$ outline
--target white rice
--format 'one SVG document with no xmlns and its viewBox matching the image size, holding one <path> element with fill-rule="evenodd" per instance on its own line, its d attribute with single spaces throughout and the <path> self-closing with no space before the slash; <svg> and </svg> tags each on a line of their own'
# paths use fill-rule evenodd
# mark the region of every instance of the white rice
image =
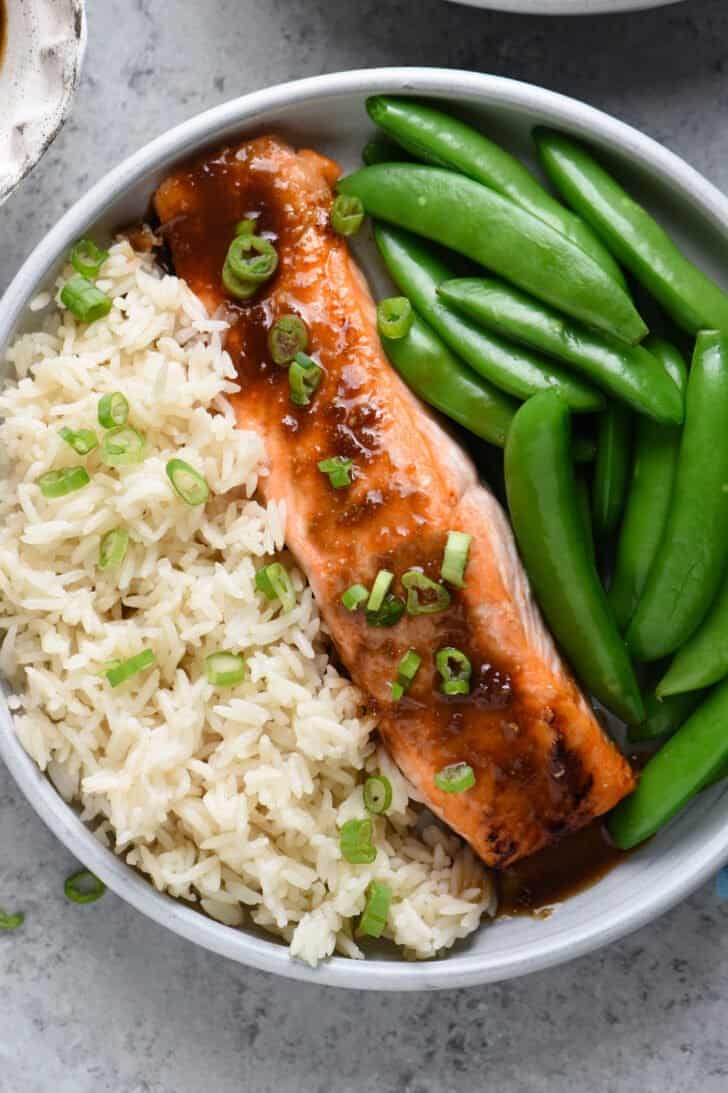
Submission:
<svg viewBox="0 0 728 1093">
<path fill-rule="evenodd" d="M 320 617 L 308 585 L 285 552 L 280 558 L 295 576 L 297 606 L 285 616 L 254 589 L 255 570 L 284 548 L 285 512 L 255 499 L 258 479 L 267 472 L 260 437 L 237 429 L 226 395 L 235 390 L 233 364 L 223 348 L 225 323 L 212 320 L 182 281 L 160 273 L 152 259 L 120 240 L 103 268 L 99 286 L 115 300 L 109 317 L 85 327 L 45 295 L 35 302 L 43 329 L 17 338 L 6 357 L 18 380 L 0 395 L 0 444 L 6 465 L 0 485 L 0 672 L 12 682 L 16 731 L 23 746 L 104 842 L 149 877 L 159 890 L 197 904 L 209 915 L 234 928 L 251 921 L 288 941 L 292 955 L 313 964 L 334 952 L 362 957 L 355 929 L 372 879 L 386 883 L 393 895 L 385 934 L 413 958 L 433 957 L 476 929 L 483 914 L 494 912 L 493 881 L 469 849 L 414 805 L 414 792 L 379 745 L 359 692 L 329 662 Z M 95 428 L 99 396 L 121 389 L 131 405 L 130 421 L 149 441 L 145 462 L 116 471 L 105 468 L 96 453 L 81 458 L 57 436 L 60 426 Z M 362 781 L 379 770 L 393 783 L 393 804 L 387 817 L 375 819 L 376 861 L 370 865 L 348 865 L 339 851 L 339 825 L 363 815 Z M 164 465 L 177 455 L 204 473 L 213 495 L 205 507 L 188 507 L 173 494 Z M 247 659 L 247 678 L 235 688 L 215 689 L 200 671 L 204 656 L 221 648 L 241 651 Z M 64 498 L 48 501 L 35 483 L 43 471 L 84 462 L 92 484 Z M 145 647 L 155 651 L 156 666 L 113 690 L 102 673 L 104 663 L 133 655 Z M 100 573 L 97 564 L 101 536 L 116 525 L 128 528 L 131 546 L 119 570 Z"/>
</svg>

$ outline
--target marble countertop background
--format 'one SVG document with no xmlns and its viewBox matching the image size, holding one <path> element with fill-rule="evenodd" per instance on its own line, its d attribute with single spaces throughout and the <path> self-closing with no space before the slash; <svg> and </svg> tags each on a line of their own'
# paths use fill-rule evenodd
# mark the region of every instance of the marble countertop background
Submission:
<svg viewBox="0 0 728 1093">
<path fill-rule="evenodd" d="M 0 903 L 28 914 L 23 931 L 0 938 L 0 1093 L 465 1093 L 483 1090 L 512 1093 L 720 1093 L 728 1089 L 728 1050 L 724 1021 L 728 999 L 728 909 L 707 886 L 679 908 L 617 945 L 561 968 L 499 985 L 427 995 L 360 995 L 287 982 L 228 963 L 162 930 L 109 894 L 98 904 L 78 909 L 63 900 L 63 881 L 75 865 L 0 769 Z M 451 6 L 438 0 L 89 0 L 89 44 L 84 77 L 71 119 L 41 165 L 0 211 L 0 291 L 57 216 L 111 165 L 169 126 L 229 97 L 290 78 L 348 68 L 392 64 L 434 64 L 494 72 L 545 85 L 610 111 L 667 144 L 724 189 L 728 188 L 728 12 L 727 0 L 691 0 L 651 12 L 580 19 L 510 16 Z"/>
</svg>

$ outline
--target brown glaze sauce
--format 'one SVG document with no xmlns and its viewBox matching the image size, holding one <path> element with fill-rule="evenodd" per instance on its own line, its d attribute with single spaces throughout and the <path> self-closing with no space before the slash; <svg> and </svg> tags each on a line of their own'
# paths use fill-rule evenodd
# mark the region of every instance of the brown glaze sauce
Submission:
<svg viewBox="0 0 728 1093">
<path fill-rule="evenodd" d="M 545 918 L 557 904 L 593 885 L 629 856 L 628 852 L 617 849 L 610 841 L 603 823 L 597 821 L 577 832 L 570 834 L 557 843 L 515 863 L 496 874 L 499 900 L 498 916 L 531 915 Z"/>
<path fill-rule="evenodd" d="M 434 770 L 460 760 L 470 764 L 498 803 L 502 820 L 488 820 L 488 853 L 492 862 L 508 862 L 516 847 L 510 832 L 509 801 L 530 800 L 537 822 L 550 837 L 558 840 L 580 821 L 580 807 L 592 788 L 592 776 L 569 745 L 565 713 L 527 698 L 521 680 L 523 666 L 506 662 L 494 639 L 475 629 L 471 612 L 478 608 L 453 590 L 451 607 L 437 614 L 404 618 L 393 630 L 368 627 L 361 612 L 353 617 L 339 604 L 342 591 L 355 580 L 367 583 L 381 567 L 398 574 L 392 592 L 405 596 L 398 576 L 415 566 L 437 579 L 447 532 L 428 525 L 430 499 L 412 483 L 419 480 L 410 449 L 394 452 L 389 447 L 393 409 L 377 386 L 378 350 L 370 346 L 370 333 L 335 293 L 323 293 L 315 248 L 309 254 L 306 232 L 327 240 L 330 194 L 303 210 L 293 210 L 282 179 L 265 169 L 265 151 L 253 151 L 250 145 L 207 153 L 189 164 L 172 179 L 175 190 L 159 230 L 173 255 L 175 270 L 212 310 L 221 304 L 233 322 L 225 344 L 238 370 L 245 421 L 262 421 L 294 474 L 309 541 L 317 545 L 333 578 L 325 589 L 348 647 L 347 666 L 353 678 L 369 691 L 386 740 L 390 731 L 426 757 Z M 272 240 L 279 254 L 279 270 L 250 303 L 225 299 L 219 277 L 239 220 L 254 219 L 256 232 Z M 310 406 L 298 409 L 290 402 L 287 370 L 272 363 L 266 342 L 275 318 L 292 311 L 305 321 L 311 336 L 309 352 L 323 370 L 323 380 Z M 440 692 L 434 652 L 449 644 L 466 654 L 472 663 L 472 690 L 467 697 L 449 698 Z M 386 698 L 400 657 L 408 647 L 429 651 L 410 691 L 395 707 Z M 350 490 L 331 490 L 316 467 L 317 461 L 336 453 L 356 460 L 354 483 Z M 544 882 L 557 871 L 552 863 L 574 857 L 561 840 L 543 868 Z M 357 549 L 357 540 L 365 543 L 365 557 Z"/>
</svg>

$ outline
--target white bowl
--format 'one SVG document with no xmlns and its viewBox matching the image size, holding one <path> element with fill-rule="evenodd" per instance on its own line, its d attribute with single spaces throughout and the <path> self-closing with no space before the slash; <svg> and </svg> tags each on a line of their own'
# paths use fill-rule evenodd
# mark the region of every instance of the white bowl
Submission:
<svg viewBox="0 0 728 1093">
<path fill-rule="evenodd" d="M 62 126 L 79 80 L 86 41 L 86 24 L 84 0 L 3 0 L 7 19 L 5 47 L 0 59 L 0 205 L 5 200 L 46 151 Z"/>
<path fill-rule="evenodd" d="M 680 2 L 680 0 L 450 0 L 450 2 L 487 9 L 513 13 L 555 15 L 589 15 L 625 12 L 659 7 Z"/>
<path fill-rule="evenodd" d="M 71 244 L 78 237 L 122 225 L 144 215 L 153 189 L 176 162 L 205 145 L 271 129 L 332 154 L 347 168 L 354 167 L 371 128 L 363 106 L 370 93 L 416 93 L 467 109 L 489 132 L 528 160 L 534 159 L 528 132 L 534 124 L 547 124 L 591 140 L 701 266 L 726 284 L 724 256 L 728 247 L 728 200 L 683 161 L 641 133 L 584 104 L 539 88 L 501 78 L 456 71 L 414 68 L 362 71 L 317 77 L 257 92 L 214 109 L 161 136 L 112 171 L 76 203 L 32 253 L 0 302 L 0 353 L 14 333 L 33 322 L 27 311 L 28 300 L 49 284 Z M 322 984 L 380 990 L 427 990 L 495 981 L 554 965 L 611 941 L 640 926 L 685 897 L 728 859 L 728 793 L 719 787 L 703 795 L 664 831 L 594 886 L 565 902 L 546 920 L 523 918 L 497 920 L 444 958 L 419 964 L 381 955 L 360 963 L 336 957 L 314 970 L 290 958 L 285 947 L 257 932 L 228 928 L 163 895 L 97 842 L 24 752 L 13 733 L 11 719 L 4 704 L 0 712 L 0 753 L 29 802 L 70 851 L 119 895 L 153 919 L 193 941 L 237 961 L 275 973 Z M 382 275 L 371 251 L 361 252 L 368 275 L 381 284 Z"/>
</svg>

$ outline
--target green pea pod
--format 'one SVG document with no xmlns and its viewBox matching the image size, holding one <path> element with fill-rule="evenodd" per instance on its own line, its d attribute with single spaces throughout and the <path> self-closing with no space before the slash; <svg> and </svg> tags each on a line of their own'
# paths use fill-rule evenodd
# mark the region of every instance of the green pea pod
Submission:
<svg viewBox="0 0 728 1093">
<path fill-rule="evenodd" d="M 381 134 L 377 134 L 369 140 L 362 151 L 362 161 L 368 166 L 381 163 L 402 162 L 410 162 L 412 157 L 398 144 Z"/>
<path fill-rule="evenodd" d="M 677 652 L 667 672 L 658 685 L 657 692 L 660 697 L 682 694 L 704 688 L 720 681 L 728 675 L 728 579 L 724 578 L 723 583 L 714 602 L 704 620 L 695 632 Z"/>
<path fill-rule="evenodd" d="M 392 365 L 412 390 L 424 401 L 473 434 L 501 448 L 505 446 L 507 436 L 519 404 L 476 374 L 453 354 L 439 337 L 417 314 L 407 335 L 398 339 L 381 338 L 382 344 Z M 586 462 L 594 458 L 594 448 L 586 438 L 577 437 L 574 441 L 572 456 L 575 462 Z"/>
<path fill-rule="evenodd" d="M 577 501 L 586 543 L 588 548 L 588 552 L 591 559 L 596 566 L 596 552 L 594 539 L 589 488 L 586 479 L 583 475 L 576 476 L 576 485 Z"/>
<path fill-rule="evenodd" d="M 580 680 L 591 693 L 628 724 L 639 724 L 644 715 L 640 693 L 627 653 L 612 616 L 587 542 L 569 453 L 570 441 L 570 415 L 567 407 L 556 393 L 546 392 L 533 397 L 520 408 L 513 422 L 506 447 L 505 467 L 508 502 L 519 549 L 545 617 Z"/>
<path fill-rule="evenodd" d="M 639 844 L 656 832 L 698 793 L 720 775 L 728 761 L 728 734 L 725 729 L 728 718 L 728 682 L 724 682 L 711 693 L 692 715 L 649 761 L 643 770 L 636 790 L 613 810 L 608 821 L 608 831 L 619 849 L 628 849 Z"/>
<path fill-rule="evenodd" d="M 620 628 L 624 630 L 632 617 L 645 585 L 650 568 L 657 552 L 669 508 L 678 456 L 681 432 L 679 428 L 661 425 L 645 417 L 636 418 L 634 452 L 631 481 L 617 548 L 614 573 L 609 593 L 609 600 Z M 679 352 L 672 345 L 657 339 L 649 339 L 648 344 L 651 352 L 660 360 L 680 391 L 684 392 L 687 382 L 687 369 Z"/>
<path fill-rule="evenodd" d="M 664 424 L 681 423 L 683 414 L 682 398 L 658 361 L 642 346 L 626 347 L 571 320 L 507 284 L 493 278 L 458 278 L 440 285 L 439 294 L 443 300 L 487 329 L 553 356 L 588 376 L 594 383 L 615 399 Z"/>
<path fill-rule="evenodd" d="M 615 260 L 587 224 L 553 198 L 521 162 L 498 145 L 467 124 L 440 111 L 411 99 L 386 96 L 375 96 L 367 100 L 367 110 L 374 123 L 415 157 L 429 164 L 456 170 L 495 191 L 542 220 L 575 243 L 595 260 L 611 277 L 624 286 L 624 277 Z"/>
<path fill-rule="evenodd" d="M 552 227 L 481 184 L 454 172 L 415 164 L 379 164 L 356 171 L 338 183 L 339 192 L 359 198 L 368 214 L 440 243 L 476 261 L 570 315 L 631 344 L 640 341 L 648 331 L 628 295 L 592 258 Z"/>
<path fill-rule="evenodd" d="M 579 378 L 571 375 L 540 356 L 487 333 L 441 300 L 438 295 L 438 286 L 453 274 L 427 245 L 410 234 L 389 226 L 376 224 L 375 239 L 391 277 L 415 309 L 452 350 L 484 378 L 515 397 L 525 399 L 541 390 L 557 389 L 574 411 L 594 411 L 603 407 L 604 401 L 602 394 Z"/>
<path fill-rule="evenodd" d="M 699 705 L 706 695 L 704 691 L 695 691 L 659 700 L 653 688 L 644 697 L 645 719 L 640 725 L 630 728 L 629 740 L 633 742 L 646 741 L 670 735 L 677 731 Z"/>
<path fill-rule="evenodd" d="M 503 447 L 518 405 L 515 401 L 488 383 L 459 360 L 420 317 L 415 315 L 412 327 L 404 337 L 397 339 L 381 338 L 382 344 L 393 366 L 412 390 L 426 402 L 469 431 L 497 446 Z"/>
<path fill-rule="evenodd" d="M 718 329 L 728 334 L 728 297 L 714 282 L 691 263 L 649 213 L 632 199 L 610 174 L 606 172 L 585 147 L 563 135 L 544 129 L 535 129 L 534 136 L 544 168 L 554 185 L 571 207 L 587 221 L 613 254 L 653 296 L 680 327 L 694 335 L 704 329 Z"/>
<path fill-rule="evenodd" d="M 697 339 L 686 393 L 686 413 L 669 509 L 662 536 L 640 600 L 627 632 L 627 645 L 638 660 L 655 660 L 674 652 L 692 635 L 704 618 L 720 586 L 725 567 L 725 544 L 728 538 L 728 337 L 716 332 L 702 332 Z"/>
<path fill-rule="evenodd" d="M 605 538 L 611 535 L 617 527 L 623 510 L 626 497 L 631 454 L 632 416 L 629 410 L 616 404 L 600 415 L 597 443 L 597 451 L 592 489 L 592 508 L 594 532 L 598 538 Z"/>
</svg>

